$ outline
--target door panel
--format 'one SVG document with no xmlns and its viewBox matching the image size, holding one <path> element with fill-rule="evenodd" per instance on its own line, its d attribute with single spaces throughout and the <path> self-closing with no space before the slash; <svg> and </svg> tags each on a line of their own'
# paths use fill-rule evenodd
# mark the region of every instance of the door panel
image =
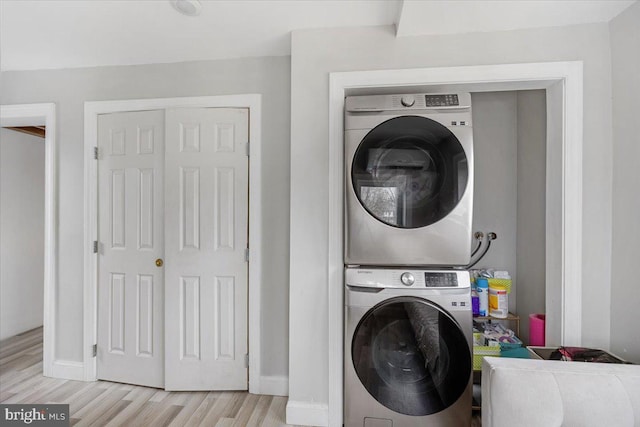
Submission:
<svg viewBox="0 0 640 427">
<path fill-rule="evenodd" d="M 200 185 L 200 172 L 199 168 L 187 167 L 180 167 L 180 179 L 179 200 L 180 218 L 179 222 L 180 232 L 180 247 L 182 251 L 190 249 L 199 250 L 200 224 L 200 220 L 199 216 L 200 212 L 200 193 L 199 189 Z"/>
<path fill-rule="evenodd" d="M 138 275 L 137 280 L 137 297 L 138 305 L 137 328 L 137 354 L 149 357 L 153 356 L 153 334 L 154 330 L 153 319 L 153 310 L 154 290 L 153 275 Z"/>
<path fill-rule="evenodd" d="M 167 321 L 166 326 L 166 390 L 246 390 L 248 385 L 248 370 L 244 363 L 248 351 L 247 334 L 247 299 L 248 293 L 247 264 L 244 257 L 248 239 L 248 159 L 246 152 L 248 137 L 248 111 L 244 109 L 168 109 L 166 111 L 166 207 L 165 230 L 167 263 L 165 292 Z"/>
<path fill-rule="evenodd" d="M 181 360 L 192 359 L 197 361 L 200 357 L 200 277 L 181 277 L 180 298 L 180 339 L 181 349 L 180 356 Z"/>
<path fill-rule="evenodd" d="M 98 336 L 97 377 L 101 379 L 158 387 L 164 386 L 164 339 L 163 332 L 164 308 L 163 269 L 156 267 L 155 260 L 164 256 L 163 226 L 164 126 L 164 111 L 145 111 L 100 115 L 98 121 L 98 146 L 99 150 L 98 173 L 98 237 L 100 241 L 98 259 Z"/>
</svg>

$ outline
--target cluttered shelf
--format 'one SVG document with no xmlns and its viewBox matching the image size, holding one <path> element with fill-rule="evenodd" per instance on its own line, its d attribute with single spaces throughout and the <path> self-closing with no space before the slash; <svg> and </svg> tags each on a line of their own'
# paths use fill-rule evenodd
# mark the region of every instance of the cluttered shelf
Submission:
<svg viewBox="0 0 640 427">
<path fill-rule="evenodd" d="M 502 318 L 489 315 L 485 316 L 474 316 L 474 320 L 483 321 L 490 321 L 488 322 L 497 321 L 510 321 L 515 323 L 516 327 L 515 335 L 518 336 L 520 335 L 520 316 L 513 313 L 509 312 L 507 316 Z"/>
<path fill-rule="evenodd" d="M 474 320 L 510 320 L 519 321 L 521 317 L 517 315 L 510 312 L 509 312 L 507 317 L 505 318 L 501 318 L 488 315 L 489 316 L 476 316 L 475 315 Z"/>
<path fill-rule="evenodd" d="M 481 390 L 480 385 L 481 379 L 482 361 L 486 356 L 497 357 L 505 357 L 528 358 L 530 357 L 529 351 L 524 346 L 522 341 L 518 338 L 520 318 L 518 315 L 509 312 L 506 317 L 484 316 L 478 316 L 474 317 L 473 326 L 473 356 L 472 360 L 473 374 L 473 390 L 472 411 L 480 411 L 481 407 Z M 505 326 L 506 322 L 512 322 L 516 324 L 516 332 Z"/>
<path fill-rule="evenodd" d="M 517 333 L 498 322 L 494 322 L 494 320 L 502 321 L 507 320 L 511 320 L 519 323 L 519 316 L 511 313 L 507 318 L 494 318 L 490 316 L 474 317 L 473 334 L 473 371 L 480 371 L 482 367 L 482 359 L 487 356 L 504 357 L 529 358 L 528 352 L 519 338 Z"/>
<path fill-rule="evenodd" d="M 483 358 L 490 357 L 530 358 L 532 355 L 520 338 L 520 323 L 521 317 L 509 310 L 509 298 L 513 285 L 509 272 L 488 270 L 470 270 L 472 281 L 473 340 L 473 355 L 472 359 L 473 375 L 473 396 L 472 407 L 473 411 L 479 411 L 481 407 L 481 374 Z M 544 314 L 531 314 L 529 318 L 529 342 L 541 342 L 544 346 Z"/>
<path fill-rule="evenodd" d="M 518 338 L 520 334 L 520 316 L 509 311 L 508 297 L 512 289 L 513 282 L 508 271 L 495 271 L 490 269 L 486 270 L 471 270 L 472 285 L 473 335 L 473 371 L 481 371 L 482 359 L 486 356 L 519 357 L 525 357 L 526 351 L 523 347 L 522 341 Z M 515 332 L 508 327 L 515 326 Z"/>
</svg>

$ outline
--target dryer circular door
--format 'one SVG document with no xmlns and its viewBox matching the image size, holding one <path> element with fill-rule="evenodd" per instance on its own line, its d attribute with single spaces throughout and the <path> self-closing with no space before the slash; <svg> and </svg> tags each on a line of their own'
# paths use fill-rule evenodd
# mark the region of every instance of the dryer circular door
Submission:
<svg viewBox="0 0 640 427">
<path fill-rule="evenodd" d="M 457 322 L 444 310 L 430 301 L 415 297 L 397 297 L 383 301 L 369 310 L 362 318 L 354 331 L 351 348 L 351 355 L 354 369 L 361 383 L 373 398 L 387 408 L 398 413 L 414 416 L 423 416 L 437 413 L 454 404 L 463 394 L 469 383 L 472 368 L 469 344 Z"/>
<path fill-rule="evenodd" d="M 468 162 L 463 146 L 453 133 L 443 125 L 431 119 L 419 116 L 399 116 L 386 121 L 373 128 L 363 139 L 355 152 L 351 168 L 351 180 L 356 197 L 367 212 L 380 221 L 390 226 L 409 229 L 424 227 L 439 221 L 450 213 L 462 198 L 468 182 Z"/>
</svg>

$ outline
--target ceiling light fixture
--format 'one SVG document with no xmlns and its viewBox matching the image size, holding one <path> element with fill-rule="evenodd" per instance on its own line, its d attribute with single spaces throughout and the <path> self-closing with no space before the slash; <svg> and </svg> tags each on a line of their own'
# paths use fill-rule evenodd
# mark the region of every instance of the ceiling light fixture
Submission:
<svg viewBox="0 0 640 427">
<path fill-rule="evenodd" d="M 196 16 L 201 13 L 202 5 L 200 0 L 169 0 L 174 9 L 184 15 L 189 16 Z"/>
</svg>

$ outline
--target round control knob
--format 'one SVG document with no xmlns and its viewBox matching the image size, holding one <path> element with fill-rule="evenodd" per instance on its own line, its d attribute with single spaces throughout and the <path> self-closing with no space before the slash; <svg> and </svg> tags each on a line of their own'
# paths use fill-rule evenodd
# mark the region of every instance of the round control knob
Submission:
<svg viewBox="0 0 640 427">
<path fill-rule="evenodd" d="M 414 275 L 408 272 L 406 272 L 401 275 L 401 282 L 406 286 L 410 286 L 414 284 L 415 280 Z"/>
<path fill-rule="evenodd" d="M 406 107 L 410 107 L 414 105 L 415 103 L 415 98 L 412 96 L 404 96 L 402 97 L 401 98 L 401 104 Z"/>
</svg>

